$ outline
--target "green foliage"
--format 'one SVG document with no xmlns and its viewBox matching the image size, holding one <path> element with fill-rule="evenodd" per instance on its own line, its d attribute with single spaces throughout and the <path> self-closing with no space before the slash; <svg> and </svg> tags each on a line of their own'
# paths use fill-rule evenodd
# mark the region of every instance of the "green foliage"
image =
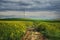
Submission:
<svg viewBox="0 0 60 40">
<path fill-rule="evenodd" d="M 11 22 L 8 21 L 4 22 L 0 22 L 0 40 L 20 40 L 24 33 L 25 33 L 26 29 L 26 27 L 25 22 Z"/>
<path fill-rule="evenodd" d="M 40 25 L 36 28 L 46 37 L 50 39 L 48 40 L 52 40 L 53 39 L 54 40 L 59 40 L 60 38 L 60 23 L 58 22 L 59 23 L 51 22 L 40 22 Z M 55 39 L 55 38 L 56 38 L 57 39 Z"/>
<path fill-rule="evenodd" d="M 22 36 L 23 36 L 27 29 L 27 28 L 34 27 L 36 31 L 40 32 L 41 33 L 50 40 L 60 40 L 60 22 L 46 22 L 34 21 L 0 21 L 0 40 L 21 40 Z"/>
</svg>

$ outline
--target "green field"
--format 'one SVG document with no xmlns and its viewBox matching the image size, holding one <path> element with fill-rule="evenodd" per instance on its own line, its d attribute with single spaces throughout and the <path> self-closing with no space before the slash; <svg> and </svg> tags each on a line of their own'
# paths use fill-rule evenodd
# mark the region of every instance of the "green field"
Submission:
<svg viewBox="0 0 60 40">
<path fill-rule="evenodd" d="M 36 30 L 37 31 L 41 33 L 50 40 L 60 40 L 60 22 L 52 21 L 44 22 L 46 21 L 8 21 L 4 20 L 6 21 L 2 20 L 4 21 L 0 20 L 0 40 L 21 40 L 21 39 L 25 33 L 27 29 L 27 28 L 34 27 Z"/>
</svg>

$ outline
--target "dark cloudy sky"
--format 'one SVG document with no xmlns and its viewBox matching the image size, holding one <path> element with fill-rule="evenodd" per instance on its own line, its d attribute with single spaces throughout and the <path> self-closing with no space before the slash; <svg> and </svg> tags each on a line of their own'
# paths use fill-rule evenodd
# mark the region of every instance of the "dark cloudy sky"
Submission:
<svg viewBox="0 0 60 40">
<path fill-rule="evenodd" d="M 55 11 L 60 11 L 60 0 L 0 0 L 0 10 L 16 10 L 25 11 L 23 10 L 32 11 L 30 10 L 37 11 L 38 10 L 39 11 L 44 10 L 48 10 L 52 11 L 50 10 Z"/>
<path fill-rule="evenodd" d="M 3 15 L 4 14 L 4 11 L 10 11 L 11 12 L 11 11 L 25 11 L 29 13 L 25 13 L 28 14 L 28 15 L 25 16 L 28 16 L 28 18 L 31 18 L 32 17 L 32 18 L 48 18 L 49 19 L 50 18 L 50 19 L 55 17 L 55 18 L 59 18 L 60 17 L 60 0 L 0 0 L 0 15 Z M 37 12 L 37 13 L 34 14 L 37 14 L 38 12 L 39 16 L 38 15 L 33 15 L 34 13 L 31 12 Z M 43 12 L 44 15 L 44 11 L 46 15 L 45 15 L 41 17 L 42 14 L 41 12 Z M 50 16 L 53 15 L 52 17 Z M 1 13 L 3 11 L 3 13 Z M 51 11 L 52 13 L 50 13 Z M 8 15 L 5 13 L 6 15 Z M 17 13 L 15 13 L 16 15 Z M 13 12 L 12 15 L 13 15 Z M 48 16 L 47 16 L 48 13 Z M 19 14 L 19 12 L 18 13 Z M 50 15 L 50 14 L 52 14 Z M 29 11 L 29 12 L 28 11 Z M 48 12 L 49 12 L 49 13 Z M 11 14 L 11 13 L 10 13 Z M 31 16 L 32 15 L 32 16 Z M 54 15 L 55 15 L 55 16 Z M 57 15 L 57 16 L 56 16 Z M 47 17 L 46 16 L 47 16 Z"/>
</svg>

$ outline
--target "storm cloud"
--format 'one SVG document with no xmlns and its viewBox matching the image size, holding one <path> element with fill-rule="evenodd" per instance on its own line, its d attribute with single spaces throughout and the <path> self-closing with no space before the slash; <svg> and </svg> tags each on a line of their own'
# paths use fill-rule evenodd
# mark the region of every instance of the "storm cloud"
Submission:
<svg viewBox="0 0 60 40">
<path fill-rule="evenodd" d="M 0 0 L 0 18 L 14 18 L 14 17 L 18 18 L 22 17 L 29 18 L 36 18 L 41 19 L 39 18 L 46 19 L 53 19 L 60 18 L 60 0 Z M 22 13 L 20 12 L 23 11 Z M 9 16 L 8 17 L 8 15 L 9 15 Z"/>
<path fill-rule="evenodd" d="M 60 0 L 0 0 L 0 10 L 14 10 L 27 11 L 25 10 L 29 11 L 33 10 L 31 11 L 37 10 L 35 11 L 39 10 L 38 11 L 44 10 L 48 10 L 52 11 L 50 10 L 55 11 L 60 11 L 60 7 L 59 3 L 60 5 Z"/>
</svg>

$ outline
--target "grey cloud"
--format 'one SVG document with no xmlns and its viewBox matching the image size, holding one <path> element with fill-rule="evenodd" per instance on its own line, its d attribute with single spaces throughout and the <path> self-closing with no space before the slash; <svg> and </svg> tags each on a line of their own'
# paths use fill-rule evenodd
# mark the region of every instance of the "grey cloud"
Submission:
<svg viewBox="0 0 60 40">
<path fill-rule="evenodd" d="M 28 10 L 26 11 L 30 10 L 28 11 L 33 10 L 31 11 L 36 10 L 45 10 L 56 11 L 60 11 L 60 7 L 59 3 L 60 5 L 60 0 L 0 0 L 0 9 L 4 9 L 2 10 L 6 9 L 9 10 L 7 9 L 14 10 Z"/>
</svg>

